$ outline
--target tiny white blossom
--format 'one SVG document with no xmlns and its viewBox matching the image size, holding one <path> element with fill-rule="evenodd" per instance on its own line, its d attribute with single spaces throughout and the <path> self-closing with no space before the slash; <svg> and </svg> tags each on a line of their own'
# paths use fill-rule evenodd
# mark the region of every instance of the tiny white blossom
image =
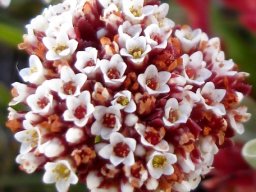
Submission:
<svg viewBox="0 0 256 192">
<path fill-rule="evenodd" d="M 177 99 L 173 98 L 169 98 L 165 106 L 165 116 L 163 117 L 163 121 L 166 126 L 173 126 L 177 125 L 181 123 L 186 123 L 188 119 L 193 108 L 193 103 L 187 102 L 189 101 L 183 100 L 182 102 L 178 103 Z"/>
<path fill-rule="evenodd" d="M 170 88 L 167 84 L 171 77 L 171 73 L 166 71 L 164 71 L 158 72 L 158 70 L 155 65 L 149 65 L 144 73 L 145 74 L 140 74 L 138 77 L 138 81 L 142 88 L 143 87 L 149 94 L 156 95 L 163 93 L 168 93 L 170 90 Z"/>
<path fill-rule="evenodd" d="M 96 171 L 93 171 L 89 172 L 89 173 L 86 178 L 86 185 L 89 190 L 98 190 L 98 188 L 103 180 L 103 177 L 98 176 L 97 172 Z"/>
<path fill-rule="evenodd" d="M 144 0 L 125 0 L 127 1 L 123 1 L 123 12 L 127 18 L 128 19 L 133 23 L 138 23 L 142 21 L 145 17 L 153 13 L 155 7 L 150 5 L 144 6 Z"/>
<path fill-rule="evenodd" d="M 96 73 L 99 66 L 97 63 L 97 56 L 98 52 L 97 49 L 96 49 L 92 47 L 89 47 L 84 50 L 86 51 L 78 51 L 76 55 L 77 61 L 76 59 L 75 67 L 81 72 L 86 74 L 87 75 L 92 76 Z"/>
<path fill-rule="evenodd" d="M 28 153 L 20 154 L 16 157 L 16 161 L 19 165 L 20 163 L 20 168 L 26 172 L 26 173 L 30 174 L 36 171 L 37 168 L 46 160 L 45 157 L 36 155 L 34 153 L 30 152 Z"/>
<path fill-rule="evenodd" d="M 124 48 L 126 44 L 127 39 L 134 37 L 139 37 L 142 31 L 142 28 L 140 24 L 138 24 L 132 25 L 129 21 L 125 21 L 122 25 L 119 26 L 118 31 L 118 42 L 120 46 L 120 47 Z"/>
<path fill-rule="evenodd" d="M 202 52 L 199 51 L 194 53 L 190 56 L 186 54 L 185 53 L 182 57 L 183 63 L 183 73 L 188 83 L 197 84 L 195 85 L 200 85 L 204 84 L 207 79 L 212 75 L 212 72 L 208 69 L 206 67 L 206 62 L 203 61 L 203 56 Z"/>
<path fill-rule="evenodd" d="M 163 151 L 165 152 L 169 150 L 169 145 L 167 141 L 161 138 L 160 133 L 154 133 L 155 137 L 154 143 L 150 143 L 145 136 L 146 136 L 147 132 L 146 131 L 146 126 L 142 124 L 138 123 L 135 124 L 135 129 L 140 136 L 140 140 L 143 145 L 146 146 L 151 147 L 156 150 L 159 151 Z M 156 140 L 157 138 L 158 136 L 158 141 Z"/>
<path fill-rule="evenodd" d="M 29 82 L 35 84 L 40 84 L 45 80 L 44 73 L 44 68 L 39 58 L 35 55 L 31 55 L 29 59 L 29 68 L 25 68 L 20 71 L 20 75 L 25 82 Z"/>
<path fill-rule="evenodd" d="M 25 102 L 27 97 L 31 94 L 33 93 L 33 89 L 28 87 L 26 84 L 18 83 L 20 82 L 16 82 L 12 84 L 13 88 L 12 91 L 12 95 L 13 97 L 9 104 L 9 106 L 13 106 L 18 104 L 22 102 Z"/>
<path fill-rule="evenodd" d="M 46 47 L 48 50 L 48 52 L 46 54 L 46 59 L 52 61 L 52 60 L 56 60 L 66 58 L 72 55 L 75 51 L 78 45 L 78 42 L 74 39 L 69 39 L 68 35 L 66 33 L 60 32 L 56 38 L 50 37 L 45 37 L 43 38 L 43 42 Z"/>
<path fill-rule="evenodd" d="M 144 60 L 147 55 L 151 50 L 150 44 L 149 46 L 146 41 L 146 38 L 143 36 L 136 37 L 136 36 L 126 40 L 125 47 L 120 50 L 120 54 L 123 56 L 128 57 L 129 60 L 133 63 L 138 66 L 138 65 L 142 64 Z"/>
<path fill-rule="evenodd" d="M 238 134 L 242 134 L 244 131 L 244 127 L 243 123 L 247 122 L 250 119 L 251 115 L 251 114 L 247 112 L 247 107 L 243 106 L 242 106 L 235 109 L 230 110 L 232 111 L 228 111 L 227 115 L 231 126 Z"/>
<path fill-rule="evenodd" d="M 188 52 L 193 49 L 197 47 L 201 39 L 202 32 L 201 29 L 192 30 L 190 27 L 185 27 L 179 30 L 176 30 L 175 35 L 175 36 L 180 40 L 182 48 L 185 52 Z"/>
<path fill-rule="evenodd" d="M 78 178 L 75 173 L 69 162 L 66 160 L 59 160 L 55 162 L 50 162 L 46 163 L 44 167 L 46 171 L 43 177 L 43 182 L 49 184 L 55 183 L 56 187 L 58 192 L 65 192 L 69 190 L 70 184 L 77 184 L 78 182 Z"/>
<path fill-rule="evenodd" d="M 61 68 L 60 77 L 60 79 L 54 79 L 46 81 L 46 82 L 51 89 L 57 92 L 61 99 L 65 99 L 71 96 L 77 96 L 82 92 L 80 92 L 82 87 L 85 83 L 87 79 L 87 77 L 85 74 L 81 73 L 75 74 L 73 70 L 69 67 L 67 66 L 65 66 Z"/>
<path fill-rule="evenodd" d="M 196 93 L 200 98 L 202 103 L 207 110 L 209 110 L 213 111 L 216 115 L 220 116 L 221 115 L 225 115 L 226 113 L 226 111 L 224 105 L 221 103 L 220 102 L 222 101 L 226 94 L 226 90 L 222 89 L 215 89 L 215 85 L 211 82 L 207 82 L 202 88 L 203 89 L 198 89 Z"/>
<path fill-rule="evenodd" d="M 91 103 L 91 97 L 89 92 L 88 91 L 84 91 L 77 97 L 72 96 L 68 98 L 67 98 L 66 102 L 67 108 L 63 115 L 65 121 L 73 121 L 76 126 L 82 127 L 86 125 L 88 121 L 94 110 L 94 106 Z"/>
<path fill-rule="evenodd" d="M 120 86 L 125 79 L 126 77 L 124 74 L 126 70 L 127 66 L 124 62 L 121 56 L 117 54 L 116 54 L 111 57 L 110 61 L 105 59 L 99 61 L 100 68 L 103 74 L 103 77 L 105 82 L 107 86 Z"/>
<path fill-rule="evenodd" d="M 44 84 L 40 86 L 39 86 L 36 91 L 35 94 L 33 94 L 28 97 L 27 98 L 27 103 L 30 108 L 31 108 L 32 112 L 39 114 L 44 115 L 52 113 L 52 112 L 54 105 L 54 101 L 53 96 L 50 92 L 50 89 Z"/>
<path fill-rule="evenodd" d="M 118 131 L 121 127 L 121 114 L 119 109 L 115 106 L 108 107 L 102 106 L 96 106 L 94 111 L 93 114 L 96 120 L 91 127 L 91 133 L 94 135 L 99 135 L 104 139 L 109 139 L 112 132 L 114 132 Z"/>
<path fill-rule="evenodd" d="M 145 36 L 147 40 L 147 43 L 151 45 L 152 49 L 162 49 L 166 48 L 168 39 L 170 36 L 172 31 L 170 29 L 169 33 L 166 33 L 162 30 L 161 30 L 157 24 L 151 24 L 144 30 Z"/>
<path fill-rule="evenodd" d="M 147 167 L 150 174 L 153 178 L 158 179 L 163 175 L 169 175 L 173 174 L 174 170 L 173 166 L 171 165 L 177 162 L 177 156 L 171 153 L 163 153 L 157 152 L 155 151 L 149 158 L 149 160 L 147 164 Z"/>
<path fill-rule="evenodd" d="M 31 150 L 40 146 L 40 144 L 41 138 L 40 140 L 41 135 L 40 132 L 39 127 L 35 127 L 28 122 L 29 121 L 24 120 L 23 122 L 23 126 L 24 130 L 17 132 L 14 136 L 17 141 L 21 142 L 20 153 L 23 154 L 30 152 Z"/>
<path fill-rule="evenodd" d="M 113 105 L 119 106 L 118 107 L 119 109 L 123 109 L 125 112 L 129 113 L 133 113 L 136 109 L 136 105 L 133 99 L 132 98 L 132 93 L 130 91 L 124 90 L 126 91 L 122 91 L 115 94 L 114 99 L 111 103 Z"/>
<path fill-rule="evenodd" d="M 105 159 L 109 159 L 111 163 L 115 166 L 117 166 L 122 163 L 125 165 L 130 166 L 134 164 L 135 163 L 133 151 L 134 153 L 136 146 L 136 140 L 132 138 L 127 138 L 125 137 L 121 134 L 117 132 L 113 132 L 110 136 L 110 144 L 109 144 L 104 147 L 99 151 L 99 155 Z"/>
</svg>

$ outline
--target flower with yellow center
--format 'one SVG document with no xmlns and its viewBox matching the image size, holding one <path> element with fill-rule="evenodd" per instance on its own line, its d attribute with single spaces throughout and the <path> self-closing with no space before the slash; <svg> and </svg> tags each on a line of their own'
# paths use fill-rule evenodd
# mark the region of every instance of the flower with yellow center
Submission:
<svg viewBox="0 0 256 192">
<path fill-rule="evenodd" d="M 174 169 L 172 165 L 177 162 L 177 156 L 171 153 L 163 153 L 155 151 L 150 157 L 148 162 L 147 165 L 148 170 L 150 174 L 153 178 L 158 179 L 163 175 L 169 175 L 173 174 L 174 170 Z"/>
<path fill-rule="evenodd" d="M 75 184 L 78 182 L 78 178 L 71 167 L 70 163 L 66 160 L 58 160 L 60 161 L 53 162 L 49 162 L 45 165 L 45 169 L 46 171 L 43 177 L 43 179 L 44 183 L 48 183 L 49 184 L 55 183 L 57 188 L 58 192 L 63 192 L 67 191 L 70 185 L 71 184 Z"/>
</svg>

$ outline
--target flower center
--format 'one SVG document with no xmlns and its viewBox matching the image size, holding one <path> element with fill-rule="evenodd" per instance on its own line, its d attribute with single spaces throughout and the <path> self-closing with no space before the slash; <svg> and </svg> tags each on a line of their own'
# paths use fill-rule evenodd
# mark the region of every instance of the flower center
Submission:
<svg viewBox="0 0 256 192">
<path fill-rule="evenodd" d="M 178 110 L 171 109 L 169 113 L 169 116 L 168 120 L 172 123 L 176 122 L 179 118 L 179 114 Z"/>
<path fill-rule="evenodd" d="M 75 109 L 74 114 L 75 117 L 80 120 L 84 118 L 87 112 L 86 107 L 79 105 L 81 106 L 79 106 Z"/>
<path fill-rule="evenodd" d="M 76 90 L 76 85 L 75 87 L 74 82 L 70 81 L 66 83 L 63 85 L 63 90 L 65 94 L 69 95 L 73 95 L 74 94 Z"/>
<path fill-rule="evenodd" d="M 58 44 L 57 46 L 53 48 L 54 52 L 58 54 L 60 54 L 60 53 L 68 48 L 68 46 L 64 44 Z"/>
<path fill-rule="evenodd" d="M 30 130 L 26 133 L 29 135 L 29 138 L 26 139 L 27 143 L 28 141 L 32 147 L 36 147 L 38 144 L 39 135 L 38 134 L 36 130 Z"/>
<path fill-rule="evenodd" d="M 129 103 L 129 99 L 128 98 L 124 96 L 120 96 L 117 100 L 117 104 L 118 103 L 123 106 L 127 106 Z"/>
<path fill-rule="evenodd" d="M 88 67 L 95 66 L 95 64 L 93 60 L 90 60 L 85 63 L 85 67 Z"/>
<path fill-rule="evenodd" d="M 137 8 L 137 9 L 132 6 L 130 9 L 130 12 L 136 17 L 140 17 L 142 14 L 142 8 L 141 7 Z"/>
<path fill-rule="evenodd" d="M 146 85 L 153 90 L 154 90 L 158 89 L 159 85 L 158 80 L 157 82 L 156 78 L 151 78 L 146 80 Z"/>
<path fill-rule="evenodd" d="M 109 128 L 114 128 L 116 124 L 116 118 L 114 114 L 108 114 L 110 113 L 106 114 L 105 114 L 103 118 L 103 125 Z"/>
<path fill-rule="evenodd" d="M 120 74 L 118 70 L 116 68 L 112 68 L 108 70 L 107 75 L 109 78 L 110 79 L 119 79 L 120 78 Z"/>
<path fill-rule="evenodd" d="M 212 105 L 214 102 L 212 98 L 208 95 L 204 94 L 205 95 L 202 95 L 205 100 L 205 103 L 208 105 Z"/>
<path fill-rule="evenodd" d="M 165 156 L 161 155 L 155 155 L 152 162 L 152 166 L 155 168 L 163 168 L 164 166 L 167 162 L 167 160 Z"/>
<path fill-rule="evenodd" d="M 149 131 L 144 133 L 146 134 L 144 136 L 147 141 L 153 145 L 157 145 L 160 141 L 160 135 L 156 132 Z"/>
<path fill-rule="evenodd" d="M 144 52 L 142 48 L 137 48 L 133 49 L 129 51 L 130 55 L 132 55 L 134 59 L 142 58 L 141 57 L 141 56 L 143 53 Z"/>
<path fill-rule="evenodd" d="M 35 73 L 38 72 L 38 68 L 35 66 L 31 67 L 30 66 L 29 73 L 30 75 Z"/>
<path fill-rule="evenodd" d="M 49 101 L 46 97 L 41 97 L 43 98 L 38 99 L 37 103 L 38 107 L 42 109 L 46 107 L 48 105 Z"/>
<path fill-rule="evenodd" d="M 68 169 L 66 165 L 62 164 L 58 164 L 52 171 L 54 173 L 57 180 L 65 179 L 69 179 L 67 178 L 69 177 L 71 173 L 69 169 Z"/>
<path fill-rule="evenodd" d="M 152 34 L 150 37 L 150 38 L 159 44 L 163 41 L 162 40 L 161 37 L 157 34 Z"/>
<path fill-rule="evenodd" d="M 128 145 L 126 143 L 120 142 L 121 143 L 117 143 L 113 149 L 114 153 L 119 157 L 127 157 L 130 151 L 130 149 Z"/>
<path fill-rule="evenodd" d="M 195 69 L 191 67 L 186 67 L 185 72 L 186 70 L 186 73 L 190 80 L 191 78 L 192 80 L 195 79 L 197 74 Z"/>
</svg>

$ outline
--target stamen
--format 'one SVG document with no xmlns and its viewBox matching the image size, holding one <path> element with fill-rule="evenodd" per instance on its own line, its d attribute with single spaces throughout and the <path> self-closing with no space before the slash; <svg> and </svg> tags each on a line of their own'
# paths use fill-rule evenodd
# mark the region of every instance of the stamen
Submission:
<svg viewBox="0 0 256 192">
<path fill-rule="evenodd" d="M 74 82 L 70 81 L 66 83 L 63 85 L 63 90 L 65 94 L 69 95 L 73 95 L 74 94 L 76 90 L 76 85 L 75 87 Z"/>
<path fill-rule="evenodd" d="M 127 106 L 129 103 L 129 101 L 127 97 L 121 96 L 117 99 L 117 103 L 118 103 L 123 106 Z"/>
<path fill-rule="evenodd" d="M 155 155 L 153 159 L 152 164 L 154 168 L 163 168 L 167 162 L 167 160 L 165 156 L 161 155 Z"/>
<path fill-rule="evenodd" d="M 116 155 L 120 157 L 127 157 L 130 151 L 130 149 L 128 145 L 126 143 L 120 142 L 121 143 L 117 143 L 114 148 L 113 150 Z"/>
<path fill-rule="evenodd" d="M 78 119 L 83 119 L 85 116 L 87 112 L 87 111 L 86 107 L 82 106 L 78 106 L 75 110 L 74 112 L 74 116 Z"/>
</svg>

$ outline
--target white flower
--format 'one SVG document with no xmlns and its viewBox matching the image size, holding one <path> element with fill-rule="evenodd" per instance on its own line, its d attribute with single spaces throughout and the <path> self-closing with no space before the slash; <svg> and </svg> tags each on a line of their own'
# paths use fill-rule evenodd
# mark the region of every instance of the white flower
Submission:
<svg viewBox="0 0 256 192">
<path fill-rule="evenodd" d="M 201 39 L 202 32 L 201 29 L 192 30 L 190 27 L 186 26 L 179 30 L 176 30 L 175 35 L 180 41 L 182 46 L 182 48 L 184 52 L 188 52 L 193 49 L 197 47 Z"/>
<path fill-rule="evenodd" d="M 76 55 L 77 60 L 76 60 L 75 64 L 74 64 L 77 69 L 81 72 L 86 74 L 87 75 L 92 76 L 96 73 L 99 66 L 97 63 L 97 56 L 98 52 L 97 49 L 96 49 L 92 47 L 88 47 L 84 50 L 86 51 L 78 51 Z"/>
<path fill-rule="evenodd" d="M 0 0 L 0 7 L 5 7 L 3 8 L 9 7 L 9 6 L 11 2 L 11 0 Z"/>
<path fill-rule="evenodd" d="M 90 171 L 86 178 L 86 185 L 89 190 L 97 190 L 101 183 L 102 183 L 103 179 L 103 178 L 97 175 L 99 174 L 95 171 L 91 171 L 91 173 Z"/>
<path fill-rule="evenodd" d="M 121 56 L 117 54 L 116 54 L 112 56 L 110 61 L 108 60 L 102 59 L 104 60 L 99 61 L 100 68 L 103 74 L 104 80 L 107 86 L 120 86 L 125 79 L 126 77 L 124 74 L 126 70 L 127 66 L 124 62 Z"/>
<path fill-rule="evenodd" d="M 107 101 L 111 99 L 111 96 L 107 88 L 103 87 L 103 86 L 100 82 L 96 82 L 94 86 L 94 90 L 92 94 L 92 98 L 101 104 L 103 104 Z"/>
<path fill-rule="evenodd" d="M 29 68 L 22 69 L 19 73 L 22 78 L 25 82 L 29 82 L 35 84 L 40 84 L 45 80 L 44 73 L 44 68 L 39 58 L 35 55 L 31 55 L 29 59 Z"/>
<path fill-rule="evenodd" d="M 96 120 L 91 127 L 91 131 L 92 135 L 99 135 L 104 139 L 109 139 L 112 132 L 114 132 L 118 131 L 121 127 L 121 114 L 119 109 L 115 106 L 108 107 L 100 106 L 96 106 L 94 111 L 93 114 Z"/>
<path fill-rule="evenodd" d="M 244 125 L 242 124 L 246 122 L 250 119 L 251 115 L 250 113 L 247 113 L 247 107 L 243 106 L 236 108 L 228 112 L 228 117 L 231 127 L 239 134 L 243 134 L 244 130 Z"/>
<path fill-rule="evenodd" d="M 124 168 L 125 175 L 128 179 L 128 182 L 134 186 L 134 187 L 139 188 L 141 187 L 148 178 L 148 173 L 146 169 L 144 167 L 142 163 L 137 163 L 132 166 L 124 166 L 123 170 Z M 134 171 L 135 170 L 137 171 Z"/>
<path fill-rule="evenodd" d="M 124 90 L 126 91 L 122 91 L 115 94 L 114 99 L 111 103 L 112 105 L 116 105 L 119 109 L 123 109 L 125 112 L 129 113 L 133 113 L 136 109 L 136 105 L 133 99 L 132 98 L 132 93 L 130 91 Z"/>
<path fill-rule="evenodd" d="M 27 98 L 27 103 L 28 105 L 34 113 L 36 113 L 42 115 L 50 114 L 52 111 L 54 104 L 53 96 L 50 92 L 49 88 L 43 84 L 44 85 L 39 86 L 36 91 L 35 94 L 31 95 Z"/>
<path fill-rule="evenodd" d="M 63 116 L 65 121 L 73 121 L 76 126 L 82 127 L 86 125 L 88 120 L 93 112 L 94 111 L 94 107 L 91 103 L 91 99 L 90 92 L 86 91 L 83 91 L 78 97 L 74 97 L 72 96 L 66 99 L 67 110 L 64 112 Z"/>
<path fill-rule="evenodd" d="M 57 38 L 48 37 L 44 37 L 43 40 L 44 45 L 45 45 L 48 50 L 47 54 L 46 55 L 46 59 L 51 61 L 69 57 L 70 56 L 74 53 L 78 45 L 78 42 L 74 39 L 69 39 L 68 35 L 65 33 L 60 32 L 57 37 Z"/>
<path fill-rule="evenodd" d="M 118 38 L 118 42 L 121 48 L 125 47 L 127 39 L 129 39 L 133 37 L 139 37 L 142 31 L 141 25 L 140 24 L 132 25 L 129 21 L 125 21 L 122 25 L 120 25 L 118 29 L 118 33 L 119 37 Z"/>
<path fill-rule="evenodd" d="M 8 120 L 16 120 L 17 119 L 25 117 L 24 116 L 24 114 L 22 113 L 17 112 L 16 110 L 11 107 L 8 107 L 7 111 L 8 109 Z"/>
<path fill-rule="evenodd" d="M 165 133 L 162 133 L 160 129 L 160 131 L 152 130 L 144 125 L 139 123 L 136 123 L 135 125 L 135 129 L 137 132 L 141 137 L 141 143 L 145 146 L 151 147 L 158 151 L 168 151 L 169 149 L 169 145 L 167 141 L 161 138 L 163 137 Z"/>
<path fill-rule="evenodd" d="M 60 139 L 56 138 L 52 138 L 54 139 L 49 140 L 43 144 L 40 145 L 39 148 L 40 153 L 44 154 L 46 157 L 51 158 L 57 157 L 64 152 L 65 148 Z"/>
<path fill-rule="evenodd" d="M 138 81 L 141 86 L 150 94 L 157 95 L 163 93 L 167 93 L 170 91 L 170 87 L 167 84 L 171 77 L 171 73 L 166 71 L 158 72 L 158 70 L 155 65 L 149 65 L 144 73 L 145 74 L 140 74 L 138 77 Z"/>
<path fill-rule="evenodd" d="M 206 62 L 203 61 L 203 56 L 202 52 L 199 51 L 194 53 L 190 56 L 186 54 L 185 53 L 182 57 L 183 63 L 183 73 L 188 83 L 199 85 L 200 85 L 204 84 L 207 79 L 212 75 L 212 72 L 206 68 Z"/>
<path fill-rule="evenodd" d="M 45 161 L 45 157 L 41 156 L 38 156 L 31 152 L 23 154 L 19 154 L 16 158 L 16 161 L 19 165 L 20 163 L 20 168 L 26 172 L 26 173 L 30 174 L 36 171 L 37 168 Z"/>
<path fill-rule="evenodd" d="M 39 147 L 41 139 L 40 138 L 41 136 L 40 131 L 38 127 L 35 127 L 28 122 L 29 121 L 24 120 L 23 122 L 23 126 L 24 130 L 16 133 L 14 136 L 17 141 L 21 142 L 20 153 L 23 154 L 30 152 L 33 149 Z"/>
<path fill-rule="evenodd" d="M 147 55 L 151 50 L 150 44 L 149 46 L 146 41 L 146 38 L 143 36 L 136 37 L 136 36 L 126 40 L 125 48 L 123 48 L 120 50 L 120 54 L 123 56 L 128 57 L 129 60 L 136 65 L 138 65 L 142 64 L 144 60 Z"/>
<path fill-rule="evenodd" d="M 82 129 L 81 128 L 77 128 L 73 127 L 71 128 L 69 128 L 66 133 L 65 136 L 67 142 L 72 144 L 76 144 L 80 142 L 84 136 L 84 133 Z"/>
<path fill-rule="evenodd" d="M 111 26 L 115 29 L 117 29 L 117 28 L 123 21 L 123 17 L 122 19 L 120 11 L 116 4 L 111 3 L 108 7 L 103 10 L 103 15 L 102 19 L 108 27 L 109 25 Z"/>
<path fill-rule="evenodd" d="M 26 99 L 31 93 L 32 95 L 33 90 L 34 89 L 30 88 L 25 84 L 19 83 L 20 82 L 16 82 L 12 84 L 13 88 L 11 92 L 13 97 L 9 104 L 9 106 L 13 106 L 25 101 L 26 101 Z"/>
<path fill-rule="evenodd" d="M 159 181 L 156 179 L 152 177 L 148 179 L 146 183 L 146 188 L 149 190 L 156 190 L 159 184 Z"/>
<path fill-rule="evenodd" d="M 201 99 L 201 101 L 205 108 L 212 111 L 217 115 L 219 116 L 227 114 L 224 106 L 222 103 L 219 103 L 222 101 L 226 94 L 226 90 L 222 89 L 215 89 L 215 85 L 211 82 L 207 82 L 202 88 L 203 89 L 198 89 L 196 93 Z"/>
<path fill-rule="evenodd" d="M 185 157 L 184 157 L 181 155 L 178 156 L 178 163 L 182 169 L 185 173 L 190 173 L 191 171 L 195 171 L 195 163 L 192 161 L 189 153 L 186 153 Z"/>
<path fill-rule="evenodd" d="M 155 7 L 150 5 L 144 6 L 144 0 L 125 0 L 127 1 L 123 1 L 123 12 L 127 18 L 128 19 L 133 23 L 137 23 L 141 21 L 147 16 L 153 13 Z"/>
<path fill-rule="evenodd" d="M 70 184 L 77 184 L 78 182 L 78 178 L 75 173 L 70 164 L 67 160 L 59 160 L 55 162 L 50 162 L 46 163 L 44 167 L 46 171 L 43 177 L 43 182 L 49 184 L 55 183 L 56 187 L 58 192 L 64 192 L 68 191 Z"/>
<path fill-rule="evenodd" d="M 130 166 L 134 164 L 135 163 L 133 151 L 134 153 L 136 146 L 136 140 L 132 138 L 126 138 L 121 134 L 117 132 L 113 132 L 110 136 L 110 144 L 109 144 L 104 147 L 99 151 L 99 155 L 105 159 L 109 159 L 111 163 L 115 166 L 117 166 L 122 163 L 127 166 Z"/>
<path fill-rule="evenodd" d="M 165 33 L 162 29 L 161 30 L 157 24 L 151 24 L 144 30 L 145 36 L 148 44 L 150 44 L 153 49 L 162 49 L 166 48 L 168 39 L 171 34 L 172 31 L 170 29 L 169 33 Z"/>
<path fill-rule="evenodd" d="M 228 60 L 225 60 L 225 55 L 223 51 L 218 52 L 217 50 L 213 55 L 212 57 L 212 61 L 213 65 L 212 70 L 215 71 L 217 76 L 232 76 L 238 73 L 236 71 L 231 70 L 234 69 L 235 65 L 234 61 L 232 59 Z"/>
<path fill-rule="evenodd" d="M 177 125 L 181 123 L 186 123 L 189 117 L 193 107 L 193 104 L 188 102 L 189 101 L 183 100 L 182 102 L 178 103 L 177 99 L 173 98 L 169 98 L 165 106 L 165 116 L 163 117 L 163 121 L 166 126 L 173 126 Z"/>
<path fill-rule="evenodd" d="M 61 69 L 60 75 L 60 79 L 54 79 L 46 81 L 45 83 L 47 83 L 50 88 L 56 92 L 57 92 L 61 99 L 65 99 L 71 96 L 77 96 L 82 92 L 80 92 L 87 79 L 87 77 L 85 74 L 81 73 L 75 74 L 73 70 L 69 67 L 67 66 L 63 66 Z"/>
<path fill-rule="evenodd" d="M 177 162 L 177 156 L 171 153 L 163 153 L 157 152 L 155 151 L 149 158 L 149 160 L 147 164 L 147 167 L 150 174 L 153 178 L 158 179 L 163 175 L 169 175 L 173 174 L 174 170 L 173 166 L 171 165 Z"/>
</svg>

